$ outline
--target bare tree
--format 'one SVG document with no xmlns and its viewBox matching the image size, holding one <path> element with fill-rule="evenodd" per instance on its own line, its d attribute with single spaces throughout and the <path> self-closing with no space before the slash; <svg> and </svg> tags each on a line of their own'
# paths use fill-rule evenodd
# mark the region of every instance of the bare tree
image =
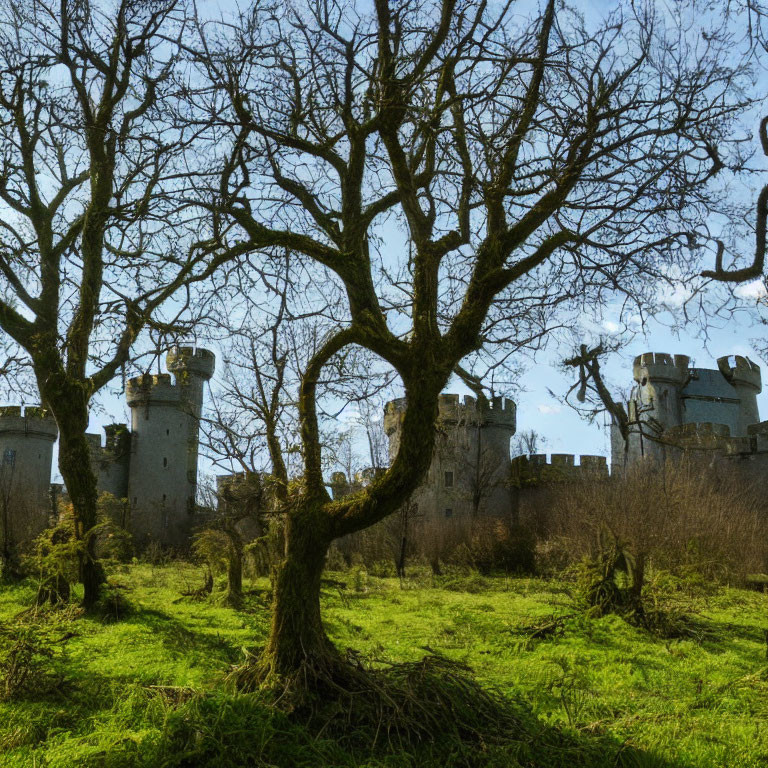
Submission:
<svg viewBox="0 0 768 768">
<path fill-rule="evenodd" d="M 174 76 L 185 18 L 176 1 L 121 0 L 113 5 L 67 0 L 53 3 L 42 0 L 3 1 L 0 5 L 0 207 L 0 328 L 30 357 L 42 403 L 52 411 L 60 430 L 59 468 L 74 506 L 77 536 L 87 542 L 80 567 L 86 607 L 96 602 L 102 575 L 89 531 L 96 523 L 96 482 L 85 437 L 90 401 L 129 359 L 133 345 L 146 325 L 162 320 L 156 311 L 183 286 L 202 278 L 216 265 L 209 247 L 184 249 L 190 235 L 201 235 L 199 220 L 175 200 L 191 182 L 186 150 L 194 132 L 174 122 L 169 103 L 178 87 Z M 183 299 L 172 308 L 170 318 L 186 309 Z"/>
<path fill-rule="evenodd" d="M 536 454 L 542 448 L 546 441 L 535 429 L 529 429 L 518 432 L 514 437 L 511 451 L 513 456 L 527 454 Z"/>
<path fill-rule="evenodd" d="M 431 464 L 439 394 L 457 367 L 503 340 L 510 350 L 538 343 L 566 312 L 598 304 L 617 294 L 634 307 L 655 301 L 659 283 L 670 283 L 672 273 L 694 269 L 686 235 L 720 204 L 708 186 L 718 168 L 709 150 L 715 141 L 722 156 L 730 151 L 729 132 L 746 100 L 739 87 L 746 70 L 731 65 L 727 39 L 704 44 L 693 18 L 686 34 L 669 33 L 651 8 L 632 2 L 597 25 L 550 0 L 531 22 L 522 24 L 506 6 L 492 12 L 486 4 L 459 0 L 424 3 L 375 1 L 372 16 L 354 2 L 329 1 L 292 7 L 279 17 L 253 7 L 228 26 L 200 26 L 203 38 L 196 62 L 211 86 L 195 96 L 201 120 L 211 115 L 211 151 L 226 152 L 209 207 L 215 220 L 236 225 L 221 245 L 232 248 L 236 233 L 254 251 L 289 247 L 321 281 L 344 287 L 346 316 L 321 342 L 303 367 L 297 400 L 303 461 L 302 485 L 286 506 L 286 556 L 276 577 L 271 628 L 261 663 L 265 673 L 344 672 L 341 659 L 325 634 L 319 610 L 320 579 L 327 547 L 334 539 L 366 528 L 402 507 Z M 351 346 L 368 350 L 399 374 L 406 397 L 398 451 L 387 471 L 358 493 L 332 502 L 325 487 L 318 403 L 325 369 Z"/>
</svg>

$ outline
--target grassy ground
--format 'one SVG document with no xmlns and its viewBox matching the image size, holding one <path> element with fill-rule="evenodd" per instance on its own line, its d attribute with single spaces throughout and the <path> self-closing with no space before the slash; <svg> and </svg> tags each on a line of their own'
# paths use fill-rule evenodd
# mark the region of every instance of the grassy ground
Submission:
<svg viewBox="0 0 768 768">
<path fill-rule="evenodd" d="M 45 626 L 55 650 L 28 679 L 25 692 L 0 704 L 0 766 L 238 766 L 607 765 L 709 768 L 764 768 L 768 763 L 768 664 L 766 660 L 767 596 L 727 588 L 700 599 L 693 638 L 680 640 L 658 639 L 614 616 L 594 620 L 577 615 L 564 621 L 563 634 L 530 640 L 518 628 L 539 623 L 548 615 L 573 613 L 566 584 L 529 579 L 449 577 L 436 581 L 425 573 L 402 585 L 396 579 L 377 579 L 361 571 L 330 575 L 348 588 L 329 587 L 324 598 L 327 627 L 335 643 L 380 663 L 418 660 L 431 651 L 470 665 L 483 685 L 497 688 L 515 702 L 525 738 L 504 744 L 472 746 L 429 744 L 415 751 L 373 750 L 308 731 L 263 703 L 258 694 L 247 696 L 225 693 L 221 681 L 228 668 L 242 658 L 243 649 L 260 645 L 266 633 L 266 582 L 256 582 L 246 609 L 239 611 L 179 596 L 181 591 L 202 581 L 199 572 L 187 565 L 156 567 L 138 564 L 111 577 L 123 585 L 133 610 L 119 620 L 54 619 Z M 0 619 L 7 622 L 32 603 L 33 586 L 24 584 L 0 589 Z"/>
</svg>

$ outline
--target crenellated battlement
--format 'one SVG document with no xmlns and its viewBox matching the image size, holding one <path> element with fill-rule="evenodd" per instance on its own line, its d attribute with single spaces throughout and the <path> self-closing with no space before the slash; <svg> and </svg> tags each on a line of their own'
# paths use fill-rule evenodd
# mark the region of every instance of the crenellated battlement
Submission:
<svg viewBox="0 0 768 768">
<path fill-rule="evenodd" d="M 178 375 L 183 372 L 194 374 L 208 380 L 213 376 L 215 369 L 215 356 L 213 352 L 205 349 L 188 346 L 175 346 L 169 350 L 166 359 L 166 365 L 169 371 Z"/>
<path fill-rule="evenodd" d="M 645 380 L 666 382 L 680 385 L 684 384 L 689 375 L 690 357 L 685 355 L 672 355 L 665 353 L 657 353 L 649 352 L 636 356 L 633 363 L 633 376 L 635 381 L 640 384 L 646 384 Z"/>
<path fill-rule="evenodd" d="M 171 374 L 144 374 L 130 379 L 126 384 L 126 399 L 129 406 L 141 405 L 148 403 L 179 403 L 181 393 L 179 387 L 173 383 Z"/>
<path fill-rule="evenodd" d="M 86 433 L 86 438 L 89 444 L 94 459 L 101 460 L 116 460 L 127 456 L 130 450 L 131 433 L 126 424 L 115 423 L 103 427 L 106 437 L 105 442 L 102 446 L 102 436 L 98 433 Z"/>
<path fill-rule="evenodd" d="M 216 486 L 218 496 L 225 501 L 242 500 L 246 498 L 251 498 L 255 499 L 261 496 L 262 492 L 262 477 L 258 472 L 241 471 L 225 475 L 220 475 L 216 477 Z"/>
<path fill-rule="evenodd" d="M 58 438 L 58 431 L 56 422 L 51 412 L 41 406 L 14 406 L 0 406 L 0 432 L 7 433 L 18 433 L 35 436 L 53 442 Z"/>
<path fill-rule="evenodd" d="M 736 355 L 731 356 L 725 356 L 718 358 L 717 362 L 719 370 L 723 375 L 734 387 L 739 386 L 750 388 L 758 395 L 762 390 L 761 371 L 760 366 L 747 357 Z"/>
<path fill-rule="evenodd" d="M 514 431 L 516 427 L 516 405 L 513 400 L 498 396 L 489 401 L 485 398 L 479 399 L 469 395 L 461 396 L 457 394 L 440 394 L 438 400 L 439 420 L 447 424 L 476 424 L 504 426 Z M 384 416 L 385 430 L 389 434 L 399 427 L 407 405 L 407 398 L 399 398 L 386 403 Z"/>
<path fill-rule="evenodd" d="M 519 455 L 510 461 L 510 480 L 512 485 L 517 488 L 548 483 L 571 482 L 585 478 L 600 480 L 608 477 L 608 465 L 606 457 L 595 455 L 581 455 L 553 453 L 549 461 L 546 454 Z"/>
<path fill-rule="evenodd" d="M 684 449 L 701 449 L 710 450 L 715 449 L 728 450 L 729 445 L 739 438 L 732 438 L 729 425 L 706 422 L 697 422 L 674 426 L 666 431 L 664 435 L 665 442 Z"/>
</svg>

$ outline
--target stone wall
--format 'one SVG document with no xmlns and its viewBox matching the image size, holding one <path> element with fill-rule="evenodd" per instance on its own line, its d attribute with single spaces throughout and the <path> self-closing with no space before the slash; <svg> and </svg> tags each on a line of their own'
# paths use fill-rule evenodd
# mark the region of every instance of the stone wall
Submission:
<svg viewBox="0 0 768 768">
<path fill-rule="evenodd" d="M 3 550 L 7 553 L 18 547 L 26 545 L 48 525 L 53 512 L 50 494 L 50 483 L 53 446 L 58 436 L 57 426 L 51 414 L 42 408 L 35 406 L 6 406 L 0 408 L 0 533 Z"/>
<path fill-rule="evenodd" d="M 513 513 L 513 496 L 509 481 L 510 441 L 516 430 L 516 406 L 512 400 L 499 397 L 487 400 L 453 394 L 444 394 L 439 397 L 439 415 L 436 425 L 436 440 L 431 465 L 424 480 L 412 497 L 424 518 L 445 519 L 481 515 L 505 516 Z M 384 426 L 389 439 L 390 461 L 396 456 L 399 445 L 401 423 L 406 404 L 405 398 L 389 402 L 385 409 Z"/>
</svg>

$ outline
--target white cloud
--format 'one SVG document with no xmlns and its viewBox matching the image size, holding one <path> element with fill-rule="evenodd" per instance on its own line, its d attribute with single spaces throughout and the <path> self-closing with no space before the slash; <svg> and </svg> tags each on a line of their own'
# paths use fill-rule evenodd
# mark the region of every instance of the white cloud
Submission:
<svg viewBox="0 0 768 768">
<path fill-rule="evenodd" d="M 557 405 L 540 404 L 538 407 L 538 411 L 543 414 L 550 415 L 559 413 L 561 410 L 561 406 Z"/>
<path fill-rule="evenodd" d="M 679 283 L 671 285 L 665 283 L 659 292 L 659 301 L 666 309 L 673 310 L 681 307 L 692 297 L 693 293 L 691 288 Z"/>
<path fill-rule="evenodd" d="M 620 327 L 618 323 L 608 320 L 604 320 L 603 325 L 604 329 L 610 333 L 615 333 L 619 331 Z"/>
<path fill-rule="evenodd" d="M 763 281 L 759 279 L 748 283 L 737 286 L 734 290 L 734 295 L 739 298 L 750 300 L 757 300 L 765 297 L 768 295 L 768 291 Z"/>
</svg>

